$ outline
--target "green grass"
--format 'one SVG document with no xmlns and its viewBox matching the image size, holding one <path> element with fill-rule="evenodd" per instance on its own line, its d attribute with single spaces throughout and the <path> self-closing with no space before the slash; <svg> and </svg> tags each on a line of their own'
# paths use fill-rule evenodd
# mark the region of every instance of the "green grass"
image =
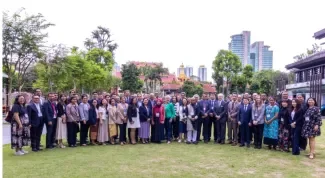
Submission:
<svg viewBox="0 0 325 178">
<path fill-rule="evenodd" d="M 211 143 L 207 144 L 191 145 L 181 144 L 174 142 L 170 145 L 164 144 L 159 145 L 155 144 L 145 145 L 140 144 L 123 146 L 118 145 L 100 146 L 95 146 L 72 148 L 48 150 L 36 153 L 30 153 L 26 155 L 18 157 L 13 155 L 13 150 L 10 149 L 10 145 L 3 146 L 3 177 L 8 178 L 14 177 L 25 178 L 37 178 L 56 177 L 60 178 L 83 177 L 155 177 L 185 177 L 260 177 L 302 177 L 306 178 L 311 177 L 325 177 L 325 135 L 316 138 L 316 159 L 310 160 L 304 156 L 307 152 L 302 152 L 300 156 L 294 156 L 289 153 L 285 153 L 277 151 L 270 151 L 265 148 L 259 150 L 245 148 L 233 147 L 229 145 L 216 145 Z M 321 128 L 325 131 L 325 125 Z"/>
</svg>

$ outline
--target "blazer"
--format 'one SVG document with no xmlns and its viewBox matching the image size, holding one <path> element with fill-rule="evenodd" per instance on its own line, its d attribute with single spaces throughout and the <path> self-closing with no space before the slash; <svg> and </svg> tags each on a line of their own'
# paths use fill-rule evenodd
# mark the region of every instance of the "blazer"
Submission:
<svg viewBox="0 0 325 178">
<path fill-rule="evenodd" d="M 216 101 L 214 109 L 214 115 L 219 116 L 220 116 L 220 120 L 226 120 L 226 116 L 225 118 L 227 110 L 227 109 L 225 105 L 226 103 L 223 101 L 222 100 L 219 107 L 218 105 L 218 101 Z"/>
<path fill-rule="evenodd" d="M 118 118 L 117 116 L 116 124 L 120 124 L 127 123 L 127 115 L 128 105 L 129 104 L 125 103 L 125 109 L 123 105 L 124 104 L 119 103 L 117 106 Z"/>
<path fill-rule="evenodd" d="M 186 106 L 180 106 L 179 109 L 179 113 L 180 121 L 186 121 L 188 114 L 188 107 Z"/>
<path fill-rule="evenodd" d="M 286 129 L 290 129 L 291 128 L 290 125 L 289 120 L 292 118 L 290 117 L 291 111 L 290 113 L 289 108 L 286 108 L 282 107 L 279 112 L 278 117 L 280 123 L 283 124 Z"/>
<path fill-rule="evenodd" d="M 208 114 L 211 109 L 210 103 L 209 100 L 201 100 L 198 104 L 198 112 L 199 110 L 198 116 L 201 117 L 205 115 L 206 114 Z"/>
<path fill-rule="evenodd" d="M 86 120 L 84 121 L 88 121 L 89 117 L 89 110 L 90 106 L 89 103 L 80 103 L 78 107 L 79 112 L 80 116 L 80 120 L 82 121 Z"/>
<path fill-rule="evenodd" d="M 187 107 L 188 112 L 187 121 L 187 131 L 190 131 L 197 130 L 198 125 L 197 118 L 198 120 L 198 115 L 199 111 L 198 106 L 197 106 L 190 104 Z M 190 119 L 194 119 L 194 121 L 193 121 Z"/>
<path fill-rule="evenodd" d="M 46 101 L 48 102 L 44 102 L 43 106 L 44 112 L 44 120 L 47 122 L 51 122 L 52 120 L 53 122 L 54 116 L 55 118 L 54 113 L 57 112 L 56 105 L 55 106 L 55 110 L 53 110 L 52 105 L 50 101 Z"/>
<path fill-rule="evenodd" d="M 91 106 L 89 110 L 88 109 L 89 115 L 88 113 L 89 118 L 87 122 L 89 125 L 96 125 L 98 116 L 97 115 L 96 108 L 92 106 Z"/>
<path fill-rule="evenodd" d="M 30 121 L 30 125 L 32 125 L 32 127 L 36 127 L 40 126 L 43 122 L 44 112 L 43 108 L 41 104 L 39 104 L 41 112 L 42 112 L 42 116 L 41 119 L 38 115 L 38 110 L 35 104 L 33 103 L 29 103 L 31 104 L 27 105 L 27 113 Z"/>
<path fill-rule="evenodd" d="M 296 122 L 296 127 L 302 127 L 304 123 L 305 119 L 304 118 L 304 109 L 300 108 L 299 110 L 295 111 L 294 117 L 292 119 L 291 114 L 290 112 L 290 124 L 294 122 Z"/>
<path fill-rule="evenodd" d="M 251 122 L 252 118 L 252 106 L 248 104 L 247 107 L 246 112 L 245 109 L 245 105 L 243 105 L 245 104 L 241 105 L 239 110 L 237 119 L 243 124 L 244 123 L 249 124 L 247 123 Z"/>
<path fill-rule="evenodd" d="M 237 117 L 239 109 L 240 103 L 236 101 L 235 102 L 232 101 L 228 103 L 227 112 L 228 110 L 228 116 L 232 118 L 233 119 L 237 119 Z M 232 106 L 234 102 L 234 108 Z"/>
<path fill-rule="evenodd" d="M 257 124 L 264 124 L 265 114 L 265 104 L 263 104 L 258 108 L 257 109 L 255 105 L 252 106 L 252 119 L 253 121 L 257 121 Z"/>
<path fill-rule="evenodd" d="M 67 122 L 74 122 L 74 121 L 78 122 L 80 119 L 78 108 L 78 104 L 77 106 L 73 106 L 72 104 L 68 104 L 66 108 Z"/>
<path fill-rule="evenodd" d="M 64 106 L 60 103 L 57 104 L 57 108 L 58 114 L 57 112 L 57 117 L 62 117 L 63 115 L 67 115 L 66 114 L 65 110 L 66 106 L 65 104 Z"/>
<path fill-rule="evenodd" d="M 140 122 L 145 122 L 149 119 L 147 118 L 152 118 L 152 109 L 148 106 L 147 105 L 148 109 L 148 111 L 144 105 L 142 105 L 139 109 L 140 118 Z"/>
<path fill-rule="evenodd" d="M 108 107 L 109 121 L 108 123 L 111 124 L 115 124 L 116 121 L 118 116 L 117 107 L 110 105 Z"/>
<path fill-rule="evenodd" d="M 131 105 L 129 105 L 127 111 L 127 115 L 129 122 L 132 122 L 132 118 L 135 117 L 137 117 L 137 113 L 138 115 L 137 111 L 137 107 L 135 107 Z"/>
</svg>

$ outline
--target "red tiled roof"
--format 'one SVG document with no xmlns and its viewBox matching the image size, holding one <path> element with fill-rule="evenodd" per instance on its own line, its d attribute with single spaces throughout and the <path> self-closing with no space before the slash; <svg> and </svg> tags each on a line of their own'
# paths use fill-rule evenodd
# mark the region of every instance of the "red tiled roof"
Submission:
<svg viewBox="0 0 325 178">
<path fill-rule="evenodd" d="M 161 88 L 161 90 L 177 90 L 181 88 L 182 86 L 179 84 L 164 84 Z"/>
<path fill-rule="evenodd" d="M 121 72 L 114 72 L 116 73 L 112 75 L 115 76 L 117 78 L 122 79 L 122 77 Z"/>
<path fill-rule="evenodd" d="M 203 84 L 203 92 L 206 93 L 216 93 L 216 88 L 210 84 Z"/>
<path fill-rule="evenodd" d="M 152 67 L 156 67 L 158 65 L 162 63 L 156 62 L 146 62 L 134 61 L 130 61 L 130 63 L 135 64 L 139 69 L 139 67 L 143 67 L 147 65 L 148 66 Z"/>
<path fill-rule="evenodd" d="M 175 74 L 168 74 L 170 75 L 161 76 L 162 83 L 167 84 L 168 83 L 172 83 L 174 80 L 177 81 L 177 76 L 176 78 Z M 146 78 L 144 77 L 146 76 L 142 75 L 138 77 L 141 79 L 139 80 L 143 80 Z"/>
</svg>

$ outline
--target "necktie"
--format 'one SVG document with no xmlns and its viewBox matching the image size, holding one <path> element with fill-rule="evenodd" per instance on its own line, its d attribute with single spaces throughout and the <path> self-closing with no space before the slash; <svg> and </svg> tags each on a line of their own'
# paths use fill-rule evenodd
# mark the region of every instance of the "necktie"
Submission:
<svg viewBox="0 0 325 178">
<path fill-rule="evenodd" d="M 51 103 L 54 114 L 54 117 L 56 117 L 56 112 L 54 103 Z"/>
<path fill-rule="evenodd" d="M 234 107 L 235 102 L 232 102 L 232 109 L 233 111 Z"/>
<path fill-rule="evenodd" d="M 247 106 L 245 104 L 245 111 L 247 111 Z"/>
</svg>

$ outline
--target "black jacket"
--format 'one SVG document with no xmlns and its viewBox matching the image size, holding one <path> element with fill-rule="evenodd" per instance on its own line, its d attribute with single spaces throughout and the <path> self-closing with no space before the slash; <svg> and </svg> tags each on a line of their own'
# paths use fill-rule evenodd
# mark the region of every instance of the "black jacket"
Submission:
<svg viewBox="0 0 325 178">
<path fill-rule="evenodd" d="M 48 101 L 43 104 L 44 112 L 44 118 L 46 122 L 49 122 L 53 120 L 54 118 L 54 113 L 55 111 L 53 109 L 50 101 Z M 56 111 L 56 107 L 55 105 L 55 109 Z"/>
<path fill-rule="evenodd" d="M 279 123 L 285 124 L 284 125 L 284 126 L 286 129 L 290 129 L 291 128 L 290 125 L 290 112 L 287 106 L 286 108 L 282 107 L 279 112 L 278 119 L 279 119 Z"/>
<path fill-rule="evenodd" d="M 148 104 L 148 111 L 144 105 L 142 105 L 139 109 L 140 118 L 140 122 L 145 122 L 149 119 L 147 118 L 152 118 L 152 111 L 151 106 L 150 108 Z"/>
<path fill-rule="evenodd" d="M 129 122 L 132 122 L 132 118 L 135 117 L 137 117 L 138 112 L 137 111 L 137 106 L 129 105 L 127 111 L 127 115 Z"/>
<path fill-rule="evenodd" d="M 295 112 L 294 118 L 292 120 L 291 113 L 290 114 L 290 124 L 294 122 L 296 122 L 296 127 L 302 127 L 304 123 L 304 109 L 300 108 L 302 109 L 299 109 L 299 110 Z"/>
<path fill-rule="evenodd" d="M 89 120 L 86 122 L 90 125 L 95 125 L 97 121 L 97 117 L 96 108 L 92 106 L 91 106 L 88 112 L 89 112 Z"/>
<path fill-rule="evenodd" d="M 44 113 L 43 108 L 41 104 L 38 105 L 40 105 L 40 109 L 42 113 L 42 118 L 38 117 L 38 110 L 35 104 L 34 103 L 30 103 L 27 107 L 27 113 L 30 121 L 30 125 L 31 123 L 32 127 L 36 127 L 40 126 L 43 122 Z"/>
</svg>

